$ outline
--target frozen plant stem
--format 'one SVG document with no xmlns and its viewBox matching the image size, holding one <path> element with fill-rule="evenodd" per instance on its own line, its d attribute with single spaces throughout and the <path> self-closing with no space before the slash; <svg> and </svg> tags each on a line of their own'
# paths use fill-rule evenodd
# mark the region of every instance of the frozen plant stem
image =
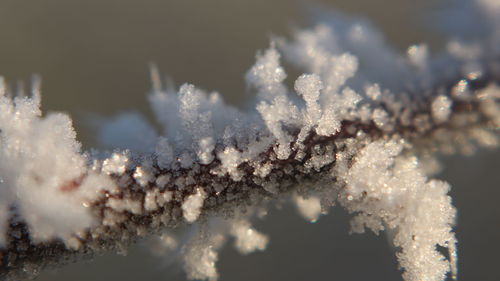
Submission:
<svg viewBox="0 0 500 281">
<path fill-rule="evenodd" d="M 370 26 L 337 16 L 311 30 L 299 31 L 291 43 L 277 37 L 269 49 L 259 54 L 256 63 L 247 73 L 246 81 L 259 99 L 254 112 L 242 112 L 224 104 L 217 93 L 208 94 L 186 83 L 178 91 L 164 88 L 157 72 L 153 69 L 153 90 L 149 97 L 156 116 L 163 128 L 160 136 L 139 115 L 123 114 L 101 128 L 102 142 L 118 147 L 115 151 L 82 153 L 68 116 L 60 114 L 41 115 L 39 88 L 35 85 L 30 98 L 21 94 L 11 99 L 0 82 L 0 276 L 5 279 L 35 276 L 43 267 L 54 266 L 108 250 L 123 251 L 128 245 L 149 234 L 161 236 L 164 247 L 181 249 L 188 278 L 217 280 L 217 250 L 228 236 L 233 236 L 238 250 L 244 254 L 265 248 L 269 238 L 252 228 L 251 218 L 270 201 L 291 198 L 306 219 L 314 221 L 336 203 L 353 213 L 352 232 L 392 230 L 399 263 L 406 281 L 444 280 L 449 272 L 456 276 L 456 241 L 452 229 L 455 217 L 447 183 L 427 178 L 437 171 L 436 153 L 473 152 L 475 146 L 496 147 L 498 139 L 492 131 L 500 127 L 500 70 L 497 27 L 499 7 L 492 1 L 477 1 L 474 11 L 484 15 L 486 35 L 470 41 L 452 41 L 443 55 L 431 59 L 424 44 L 411 46 L 405 56 L 393 51 Z M 186 224 L 202 228 L 185 243 L 178 243 L 164 231 Z M 294 90 L 285 87 L 286 74 L 280 63 L 281 55 L 306 73 L 295 79 Z M 437 246 L 448 248 L 449 254 L 446 258 L 437 250 Z"/>
<path fill-rule="evenodd" d="M 389 143 L 421 143 L 424 137 L 428 143 L 422 144 L 432 146 L 440 136 L 442 130 L 465 132 L 491 127 L 494 120 L 480 109 L 490 99 L 473 99 L 469 101 L 454 101 L 448 121 L 419 132 L 411 125 L 397 124 L 391 131 L 383 131 L 372 121 L 365 123 L 354 120 L 343 120 L 340 131 L 332 136 L 321 136 L 312 132 L 305 137 L 303 142 L 302 155 L 297 159 L 297 153 L 293 151 L 287 159 L 279 159 L 273 149 L 274 145 L 258 155 L 260 162 L 273 164 L 265 178 L 258 175 L 255 168 L 246 162 L 238 165 L 239 174 L 237 180 L 228 175 L 221 176 L 211 172 L 222 164 L 218 159 L 207 165 L 195 165 L 190 168 L 163 169 L 154 160 L 148 171 L 151 180 L 144 184 L 140 184 L 134 175 L 141 163 L 132 161 L 122 173 L 110 175 L 117 187 L 114 191 L 102 191 L 102 196 L 88 204 L 90 211 L 99 222 L 92 227 L 64 241 L 56 240 L 36 244 L 31 240 L 27 226 L 16 214 L 15 207 L 11 207 L 8 231 L 8 247 L 1 251 L 2 259 L 2 276 L 56 263 L 82 255 L 123 247 L 150 232 L 155 233 L 166 227 L 173 227 L 186 222 L 190 223 L 199 218 L 199 213 L 204 217 L 214 216 L 232 217 L 235 210 L 258 205 L 270 199 L 282 197 L 295 192 L 307 194 L 314 192 L 334 192 L 333 200 L 337 197 L 340 202 L 350 208 L 348 201 L 355 200 L 363 201 L 365 194 L 351 195 L 345 179 L 338 179 L 332 170 L 355 165 L 356 156 L 348 155 L 354 146 L 359 147 L 375 143 L 385 146 Z M 481 93 L 489 90 L 485 89 L 486 81 L 476 80 L 469 84 L 471 91 Z M 80 188 L 80 184 L 85 178 L 80 179 L 60 187 L 62 191 Z M 414 117 L 431 111 L 432 101 L 414 112 Z M 289 133 L 292 137 L 291 148 L 296 145 L 298 132 L 290 129 Z M 193 197 L 208 198 L 201 206 Z M 462 122 L 469 115 L 477 116 L 468 122 Z M 489 76 L 488 84 L 499 78 Z M 347 159 L 336 159 L 341 156 L 347 155 Z M 160 200 L 165 200 L 165 204 L 157 205 Z M 368 156 L 378 159 L 376 153 Z M 446 92 L 453 92 L 449 87 Z"/>
</svg>

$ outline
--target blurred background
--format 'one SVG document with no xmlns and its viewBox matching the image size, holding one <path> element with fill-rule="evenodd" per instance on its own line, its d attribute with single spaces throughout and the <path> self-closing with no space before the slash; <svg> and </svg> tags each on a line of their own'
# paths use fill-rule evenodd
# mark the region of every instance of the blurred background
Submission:
<svg viewBox="0 0 500 281">
<path fill-rule="evenodd" d="M 32 74 L 40 74 L 43 79 L 43 111 L 65 111 L 73 116 L 78 135 L 86 149 L 96 145 L 87 117 L 89 113 L 108 116 L 133 109 L 151 117 L 145 95 L 149 89 L 148 62 L 155 62 L 163 74 L 167 74 L 179 85 L 187 81 L 207 90 L 219 91 L 229 103 L 240 106 L 248 100 L 242 76 L 254 61 L 256 50 L 267 48 L 272 34 L 287 36 L 294 27 L 310 27 L 305 7 L 313 4 L 306 1 L 266 0 L 243 1 L 239 0 L 84 0 L 0 0 L 0 73 L 13 85 L 19 81 L 28 82 Z M 286 205 L 270 212 L 266 220 L 257 222 L 257 228 L 270 235 L 271 241 L 266 251 L 242 257 L 228 244 L 220 254 L 218 266 L 222 280 L 401 280 L 394 255 L 384 236 L 378 237 L 370 233 L 363 235 L 349 235 L 349 218 L 339 207 L 313 225 L 300 218 L 291 206 Z M 459 280 L 499 280 L 496 266 L 500 260 L 500 227 L 499 152 L 482 151 L 472 158 L 460 156 L 444 159 L 445 171 L 438 176 L 450 182 L 453 187 L 452 195 L 459 212 L 457 231 L 459 242 Z M 444 41 L 428 21 L 429 14 L 454 2 L 444 0 L 316 0 L 314 5 L 366 18 L 382 29 L 389 41 L 402 50 L 413 43 L 428 42 L 432 50 L 439 50 Z M 186 280 L 181 265 L 152 257 L 144 248 L 132 247 L 127 257 L 110 254 L 43 274 L 36 280 Z"/>
</svg>

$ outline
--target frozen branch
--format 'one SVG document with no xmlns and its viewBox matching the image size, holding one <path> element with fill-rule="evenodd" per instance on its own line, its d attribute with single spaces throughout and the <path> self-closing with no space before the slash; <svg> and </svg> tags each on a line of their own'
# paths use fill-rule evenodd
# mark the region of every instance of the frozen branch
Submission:
<svg viewBox="0 0 500 281">
<path fill-rule="evenodd" d="M 425 45 L 410 46 L 405 56 L 393 51 L 370 26 L 337 16 L 311 30 L 299 31 L 292 42 L 276 38 L 269 49 L 257 55 L 257 62 L 245 76 L 250 89 L 255 90 L 258 101 L 254 111 L 243 112 L 224 104 L 217 93 L 208 94 L 186 83 L 178 91 L 163 87 L 157 71 L 152 69 L 153 89 L 149 99 L 162 129 L 161 136 L 138 115 L 121 115 L 101 128 L 102 141 L 117 147 L 116 151 L 82 153 L 68 116 L 57 114 L 41 117 L 39 89 L 35 86 L 31 97 L 18 96 L 11 99 L 4 90 L 0 96 L 0 274 L 5 280 L 32 276 L 45 267 L 55 266 L 108 250 L 121 251 L 140 238 L 150 234 L 161 235 L 164 246 L 182 248 L 188 278 L 216 280 L 218 276 L 215 266 L 217 248 L 221 246 L 226 236 L 235 236 L 237 248 L 244 254 L 265 248 L 268 238 L 251 227 L 250 218 L 269 201 L 291 198 L 306 219 L 314 221 L 337 202 L 355 216 L 352 221 L 352 232 L 392 230 L 395 234 L 393 242 L 398 250 L 397 256 L 405 281 L 444 280 L 449 272 L 456 274 L 454 223 L 455 210 L 448 195 L 449 184 L 428 178 L 436 169 L 435 153 L 472 152 L 475 146 L 496 147 L 498 138 L 492 132 L 500 127 L 500 72 L 499 51 L 495 47 L 500 38 L 490 26 L 499 26 L 494 1 L 478 1 L 474 11 L 485 16 L 487 35 L 468 41 L 452 41 L 443 55 L 431 58 Z M 177 243 L 164 231 L 186 224 L 200 225 L 202 229 L 186 243 Z M 285 86 L 286 72 L 280 63 L 281 55 L 306 73 L 296 78 L 293 91 Z M 437 246 L 448 248 L 447 258 L 437 250 Z"/>
</svg>

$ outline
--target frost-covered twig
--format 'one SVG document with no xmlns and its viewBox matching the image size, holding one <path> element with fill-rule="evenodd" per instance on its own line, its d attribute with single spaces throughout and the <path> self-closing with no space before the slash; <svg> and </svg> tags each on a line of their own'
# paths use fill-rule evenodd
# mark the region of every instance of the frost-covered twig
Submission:
<svg viewBox="0 0 500 281">
<path fill-rule="evenodd" d="M 265 249 L 268 238 L 251 227 L 250 218 L 270 200 L 291 198 L 306 219 L 314 221 L 336 202 L 355 215 L 351 225 L 354 232 L 392 230 L 398 258 L 405 280 L 443 280 L 448 272 L 455 274 L 455 238 L 452 230 L 455 214 L 446 183 L 426 178 L 436 170 L 435 152 L 472 152 L 475 142 L 482 146 L 496 147 L 498 138 L 490 131 L 500 127 L 499 50 L 495 49 L 500 37 L 492 27 L 500 26 L 497 17 L 499 8 L 495 1 L 478 1 L 474 11 L 485 18 L 484 36 L 466 41 L 457 34 L 457 40 L 450 42 L 444 54 L 431 58 L 425 45 L 410 46 L 406 55 L 400 55 L 386 45 L 379 34 L 367 25 L 337 16 L 311 30 L 299 31 L 291 42 L 276 37 L 269 49 L 259 54 L 256 63 L 246 75 L 248 86 L 257 92 L 258 102 L 255 111 L 243 112 L 224 104 L 217 93 L 208 94 L 186 83 L 178 91 L 163 87 L 157 71 L 153 70 L 153 90 L 149 97 L 154 111 L 163 129 L 161 137 L 139 115 L 123 115 L 103 126 L 101 133 L 104 142 L 116 145 L 116 151 L 82 153 L 75 137 L 70 118 L 62 114 L 40 115 L 38 86 L 34 88 L 32 97 L 0 95 L 0 238 L 1 276 L 7 278 L 35 274 L 42 268 L 111 249 L 120 250 L 149 233 L 161 235 L 165 230 L 184 224 L 200 225 L 201 229 L 186 243 L 173 243 L 173 237 L 163 236 L 169 246 L 176 244 L 181 248 L 189 278 L 215 280 L 218 276 L 215 266 L 216 251 L 227 235 L 235 236 L 237 248 L 243 253 Z M 284 85 L 286 74 L 280 63 L 281 55 L 306 73 L 295 79 L 293 92 Z M 437 250 L 437 246 L 448 248 L 450 254 L 446 258 Z"/>
</svg>

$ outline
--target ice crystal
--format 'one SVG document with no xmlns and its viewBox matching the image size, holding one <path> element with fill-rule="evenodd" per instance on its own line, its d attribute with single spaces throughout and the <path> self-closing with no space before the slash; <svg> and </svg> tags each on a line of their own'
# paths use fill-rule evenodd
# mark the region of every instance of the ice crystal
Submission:
<svg viewBox="0 0 500 281">
<path fill-rule="evenodd" d="M 169 84 L 165 88 L 155 67 L 151 72 L 153 88 L 148 98 L 161 128 L 159 133 L 138 114 L 128 113 L 106 122 L 99 134 L 104 144 L 116 148 L 111 152 L 82 153 L 69 117 L 58 113 L 41 116 L 39 89 L 35 88 L 31 97 L 9 97 L 0 82 L 0 243 L 3 274 L 29 273 L 26 267 L 34 264 L 26 245 L 32 245 L 41 257 L 93 252 L 106 248 L 125 249 L 126 244 L 149 233 L 161 233 L 164 251 L 178 249 L 182 254 L 188 278 L 217 280 L 217 250 L 232 236 L 236 247 L 243 255 L 266 248 L 269 238 L 252 227 L 251 220 L 273 198 L 290 198 L 306 220 L 313 222 L 337 203 L 353 214 L 352 231 L 360 233 L 368 229 L 374 232 L 391 231 L 398 261 L 406 281 L 443 281 L 448 273 L 456 274 L 455 210 L 448 195 L 450 185 L 428 177 L 439 168 L 433 153 L 473 152 L 476 146 L 494 147 L 498 145 L 497 136 L 490 131 L 500 126 L 498 50 L 499 5 L 493 0 L 462 2 L 470 14 L 483 15 L 479 24 L 484 30 L 482 37 L 469 40 L 463 30 L 456 33 L 443 54 L 433 58 L 425 44 L 411 45 L 403 55 L 390 48 L 379 33 L 368 24 L 337 15 L 308 30 L 298 30 L 291 41 L 276 37 L 268 49 L 258 53 L 255 63 L 246 74 L 247 87 L 258 96 L 254 111 L 244 112 L 225 104 L 218 93 L 208 93 L 190 84 L 184 84 L 177 90 Z M 287 76 L 282 59 L 294 64 L 302 72 L 290 90 L 284 83 Z M 178 240 L 165 233 L 165 229 L 188 223 L 194 230 Z M 448 257 L 443 256 L 437 247 L 448 248 Z"/>
<path fill-rule="evenodd" d="M 185 219 L 188 223 L 191 223 L 197 220 L 201 212 L 201 208 L 206 197 L 206 194 L 203 189 L 199 188 L 198 187 L 195 194 L 188 196 L 184 202 L 182 204 L 183 215 Z"/>
<path fill-rule="evenodd" d="M 253 252 L 256 250 L 263 250 L 266 248 L 268 241 L 268 237 L 265 235 L 252 228 L 250 222 L 244 219 L 238 219 L 233 221 L 230 225 L 230 234 L 236 238 L 235 247 L 243 254 L 248 254 Z"/>
<path fill-rule="evenodd" d="M 216 246 L 223 237 L 205 237 L 201 234 L 194 238 L 184 247 L 184 252 L 185 269 L 189 279 L 198 279 L 217 280 L 218 276 L 215 264 L 218 258 L 217 248 Z"/>
<path fill-rule="evenodd" d="M 319 218 L 320 215 L 322 211 L 320 198 L 316 196 L 311 196 L 308 198 L 304 198 L 300 196 L 296 196 L 294 200 L 299 212 L 305 219 L 310 221 L 312 222 L 316 222 Z"/>
<path fill-rule="evenodd" d="M 113 184 L 106 180 L 106 176 L 87 171 L 85 156 L 81 154 L 80 145 L 75 139 L 76 135 L 68 116 L 60 113 L 51 114 L 45 117 L 41 117 L 40 104 L 40 97 L 36 88 L 32 97 L 16 97 L 12 99 L 4 93 L 0 96 L 0 159 L 0 179 L 0 207 L 2 215 L 0 247 L 4 247 L 6 243 L 5 233 L 9 214 L 18 213 L 28 225 L 32 239 L 38 242 L 48 241 L 54 238 L 66 239 L 76 232 L 85 230 L 96 222 L 89 212 L 86 203 L 96 199 L 98 189 L 113 189 Z M 95 186 L 97 178 L 104 178 L 99 187 Z"/>
</svg>

